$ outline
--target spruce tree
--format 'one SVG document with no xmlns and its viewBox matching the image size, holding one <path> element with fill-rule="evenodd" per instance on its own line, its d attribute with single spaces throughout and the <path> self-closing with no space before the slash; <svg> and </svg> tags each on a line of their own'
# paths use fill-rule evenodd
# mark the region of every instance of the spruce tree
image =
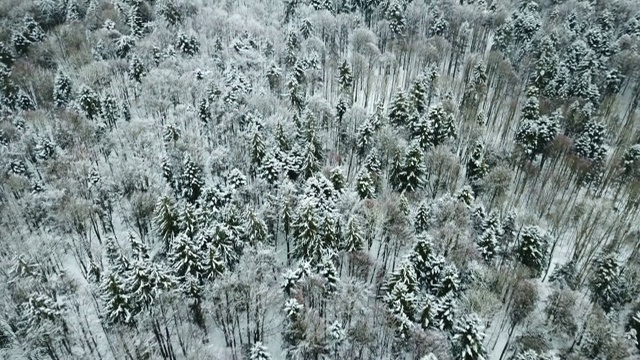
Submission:
<svg viewBox="0 0 640 360">
<path fill-rule="evenodd" d="M 439 297 L 436 307 L 434 318 L 436 324 L 438 329 L 445 331 L 449 331 L 453 330 L 455 322 L 455 316 L 457 312 L 456 305 L 456 301 L 452 294 L 450 294 L 440 298 Z"/>
<path fill-rule="evenodd" d="M 62 71 L 58 71 L 56 75 L 54 83 L 54 87 L 53 98 L 55 106 L 60 107 L 65 107 L 71 99 L 72 86 L 71 81 Z"/>
<path fill-rule="evenodd" d="M 85 85 L 83 85 L 80 89 L 77 101 L 81 109 L 84 113 L 88 119 L 93 120 L 100 114 L 101 110 L 101 105 L 98 96 L 92 89 Z"/>
<path fill-rule="evenodd" d="M 622 281 L 621 283 L 620 265 L 613 255 L 607 255 L 599 259 L 594 266 L 594 270 L 590 280 L 591 299 L 595 303 L 599 304 L 605 312 L 609 312 L 620 303 L 622 299 L 621 289 Z"/>
<path fill-rule="evenodd" d="M 395 37 L 399 38 L 403 36 L 405 30 L 406 24 L 406 18 L 404 14 L 405 8 L 400 0 L 392 0 L 389 4 L 385 16 L 389 22 L 389 26 L 392 33 Z"/>
<path fill-rule="evenodd" d="M 344 237 L 344 250 L 350 253 L 361 251 L 364 249 L 364 241 L 362 232 L 358 221 L 356 217 L 351 217 L 347 224 L 347 230 Z"/>
<path fill-rule="evenodd" d="M 414 227 L 417 234 L 419 234 L 428 230 L 428 227 L 430 215 L 429 210 L 424 201 L 419 206 L 416 212 L 414 219 Z"/>
<path fill-rule="evenodd" d="M 135 320 L 133 315 L 134 305 L 127 290 L 125 289 L 123 279 L 117 274 L 111 272 L 104 279 L 100 287 L 101 299 L 103 303 L 102 313 L 107 323 L 111 325 L 115 325 L 122 324 L 131 326 L 135 324 Z"/>
<path fill-rule="evenodd" d="M 320 236 L 319 221 L 316 211 L 316 202 L 311 199 L 305 199 L 302 204 L 293 224 L 294 233 L 294 237 L 296 241 L 295 254 L 296 258 L 301 259 L 315 263 L 319 261 L 322 255 L 322 249 Z"/>
<path fill-rule="evenodd" d="M 405 126 L 409 123 L 410 113 L 410 106 L 405 94 L 402 90 L 398 90 L 392 101 L 391 106 L 389 113 L 389 120 L 391 124 L 400 127 Z"/>
<path fill-rule="evenodd" d="M 188 201 L 193 204 L 197 200 L 201 193 L 204 185 L 204 181 L 202 177 L 202 168 L 194 162 L 190 157 L 186 157 L 184 161 L 183 172 L 180 181 L 181 195 Z"/>
<path fill-rule="evenodd" d="M 171 241 L 176 235 L 177 237 L 179 231 L 178 216 L 175 205 L 171 197 L 164 195 L 158 201 L 156 205 L 154 222 L 156 226 L 158 234 L 164 243 L 163 251 L 166 252 L 169 250 Z"/>
<path fill-rule="evenodd" d="M 330 176 L 330 180 L 333 185 L 334 190 L 338 193 L 342 193 L 346 185 L 346 180 L 341 168 L 342 167 L 336 167 L 331 170 Z"/>
<path fill-rule="evenodd" d="M 185 233 L 181 233 L 173 239 L 169 256 L 174 274 L 179 277 L 185 277 L 187 274 L 199 279 L 202 272 L 201 266 L 202 262 L 199 246 L 194 239 L 189 237 Z"/>
<path fill-rule="evenodd" d="M 406 154 L 405 159 L 400 178 L 403 182 L 401 185 L 401 190 L 411 192 L 418 190 L 424 185 L 425 181 L 424 177 L 426 172 L 426 169 L 424 163 L 424 156 L 417 143 L 412 143 Z"/>
<path fill-rule="evenodd" d="M 516 258 L 524 265 L 530 269 L 534 277 L 537 277 L 541 275 L 548 261 L 547 256 L 548 242 L 544 233 L 538 226 L 527 226 L 522 230 L 520 242 L 518 247 L 516 250 Z"/>
<path fill-rule="evenodd" d="M 498 243 L 495 231 L 492 229 L 486 229 L 481 235 L 477 242 L 478 247 L 483 258 L 487 263 L 490 263 L 497 253 Z"/>
<path fill-rule="evenodd" d="M 347 94 L 350 94 L 353 83 L 353 76 L 349 65 L 345 59 L 342 64 L 339 66 L 338 71 L 339 72 L 338 77 L 338 82 L 342 91 Z"/>
<path fill-rule="evenodd" d="M 144 65 L 138 56 L 134 55 L 131 59 L 129 69 L 129 75 L 130 79 L 138 83 L 141 83 L 142 77 L 146 75 L 146 69 Z"/>
<path fill-rule="evenodd" d="M 355 189 L 361 199 L 370 199 L 375 197 L 375 188 L 371 177 L 369 171 L 365 169 L 361 170 L 356 177 L 355 184 Z"/>
<path fill-rule="evenodd" d="M 263 342 L 258 341 L 251 347 L 249 356 L 249 360 L 271 360 L 271 357 L 267 351 L 267 348 L 261 343 Z"/>
<path fill-rule="evenodd" d="M 454 358 L 457 360 L 482 360 L 486 358 L 487 353 L 483 345 L 484 334 L 479 331 L 479 327 L 477 319 L 474 317 L 466 317 L 459 326 L 455 326 L 453 339 L 454 341 Z"/>
</svg>

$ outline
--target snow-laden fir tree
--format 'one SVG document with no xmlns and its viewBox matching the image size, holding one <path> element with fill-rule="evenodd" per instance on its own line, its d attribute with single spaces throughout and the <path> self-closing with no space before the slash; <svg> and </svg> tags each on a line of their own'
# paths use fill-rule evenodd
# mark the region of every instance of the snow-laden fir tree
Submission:
<svg viewBox="0 0 640 360">
<path fill-rule="evenodd" d="M 454 358 L 457 360 L 484 360 L 487 356 L 487 352 L 483 345 L 484 334 L 480 331 L 478 321 L 474 316 L 468 316 L 463 319 L 460 325 L 456 326 L 454 330 L 454 334 L 453 338 L 454 342 Z"/>
<path fill-rule="evenodd" d="M 128 325 L 132 325 L 136 322 L 133 315 L 134 305 L 128 292 L 125 287 L 123 280 L 120 275 L 110 272 L 104 279 L 100 287 L 101 299 L 103 303 L 102 314 L 107 324 L 114 325 L 121 324 Z"/>
<path fill-rule="evenodd" d="M 164 244 L 163 251 L 165 252 L 169 250 L 171 240 L 178 235 L 179 230 L 178 215 L 175 204 L 172 198 L 164 194 L 158 201 L 156 205 L 154 223 L 158 233 Z"/>
<path fill-rule="evenodd" d="M 250 360 L 271 360 L 271 357 L 267 351 L 267 347 L 262 344 L 263 343 L 258 341 L 251 347 L 249 357 Z"/>
<path fill-rule="evenodd" d="M 92 120 L 96 119 L 100 114 L 101 108 L 100 100 L 98 96 L 92 89 L 85 85 L 82 85 L 79 91 L 77 101 L 80 108 L 82 110 L 86 117 Z"/>
<path fill-rule="evenodd" d="M 456 308 L 457 304 L 455 299 L 451 293 L 445 296 L 438 299 L 435 312 L 434 319 L 437 328 L 444 331 L 449 331 L 453 330 L 455 322 Z"/>
<path fill-rule="evenodd" d="M 338 82 L 342 91 L 347 94 L 351 93 L 351 89 L 353 84 L 353 77 L 351 69 L 347 61 L 344 60 L 338 69 Z"/>
<path fill-rule="evenodd" d="M 437 295 L 440 297 L 444 297 L 448 295 L 457 296 L 460 289 L 460 279 L 459 272 L 455 264 L 448 264 L 443 267 L 441 273 L 439 282 L 437 288 Z"/>
<path fill-rule="evenodd" d="M 129 78 L 137 83 L 141 83 L 142 77 L 146 75 L 146 69 L 144 65 L 138 56 L 133 55 L 130 62 L 129 69 Z"/>
<path fill-rule="evenodd" d="M 170 261 L 172 265 L 173 273 L 178 277 L 183 277 L 188 274 L 196 278 L 200 278 L 201 272 L 201 263 L 202 263 L 200 247 L 195 240 L 182 232 L 171 241 L 171 247 L 169 255 Z"/>
<path fill-rule="evenodd" d="M 432 138 L 431 145 L 436 146 L 441 145 L 450 138 L 453 139 L 457 138 L 457 130 L 454 121 L 453 115 L 449 112 L 445 110 L 443 106 L 440 104 L 429 109 L 428 117 L 432 131 L 431 129 Z"/>
<path fill-rule="evenodd" d="M 492 229 L 486 229 L 480 236 L 477 242 L 478 247 L 483 258 L 486 262 L 490 263 L 496 255 L 498 248 L 498 242 L 495 231 Z"/>
<path fill-rule="evenodd" d="M 477 142 L 473 148 L 471 155 L 466 165 L 466 176 L 469 181 L 474 193 L 478 194 L 479 188 L 479 183 L 484 177 L 488 171 L 488 166 L 484 159 L 484 146 L 481 142 Z"/>
<path fill-rule="evenodd" d="M 54 90 L 53 94 L 54 102 L 55 106 L 60 107 L 65 107 L 71 99 L 72 85 L 71 81 L 64 72 L 58 71 L 55 78 L 54 83 Z"/>
<path fill-rule="evenodd" d="M 425 202 L 421 202 L 418 208 L 414 217 L 414 227 L 417 234 L 419 234 L 428 230 L 429 219 L 430 217 L 429 209 Z"/>
<path fill-rule="evenodd" d="M 330 180 L 332 184 L 334 189 L 338 194 L 342 193 L 346 185 L 346 180 L 341 167 L 338 166 L 333 168 L 330 173 Z"/>
<path fill-rule="evenodd" d="M 104 121 L 110 130 L 114 128 L 119 117 L 119 111 L 118 106 L 115 99 L 111 94 L 107 93 L 102 97 L 100 101 L 101 105 L 100 110 L 101 116 Z"/>
<path fill-rule="evenodd" d="M 324 297 L 330 297 L 337 292 L 338 288 L 339 279 L 339 275 L 331 256 L 329 253 L 325 253 L 322 257 L 321 261 L 318 266 L 318 272 L 324 280 Z"/>
<path fill-rule="evenodd" d="M 184 55 L 189 56 L 193 56 L 199 53 L 200 49 L 200 43 L 194 35 L 189 36 L 183 33 L 179 33 L 176 44 L 176 48 L 180 50 Z"/>
<path fill-rule="evenodd" d="M 404 33 L 406 25 L 405 8 L 404 3 L 399 0 L 392 0 L 389 4 L 386 11 L 385 17 L 389 23 L 389 27 L 393 35 L 398 38 L 402 37 Z"/>
<path fill-rule="evenodd" d="M 423 114 L 427 109 L 427 90 L 425 86 L 426 80 L 425 82 L 424 76 L 419 76 L 413 83 L 410 92 L 410 97 L 413 107 L 419 114 Z"/>
<path fill-rule="evenodd" d="M 316 207 L 317 203 L 314 199 L 307 198 L 302 200 L 297 214 L 293 223 L 293 233 L 296 243 L 294 252 L 296 259 L 303 259 L 314 263 L 319 261 L 322 255 L 323 250 L 321 243 L 319 226 L 320 222 L 318 216 Z"/>
<path fill-rule="evenodd" d="M 364 169 L 357 174 L 355 181 L 355 189 L 361 199 L 370 199 L 375 197 L 375 188 L 373 179 L 371 177 L 370 172 Z"/>
<path fill-rule="evenodd" d="M 536 226 L 527 226 L 521 231 L 519 247 L 516 250 L 516 258 L 524 265 L 530 269 L 534 277 L 537 277 L 541 275 L 548 261 L 548 242 L 545 234 L 543 230 Z"/>
<path fill-rule="evenodd" d="M 411 192 L 418 190 L 423 186 L 425 182 L 426 168 L 424 162 L 424 156 L 422 151 L 419 146 L 419 144 L 414 142 L 410 146 L 406 154 L 402 170 L 399 176 L 401 182 L 400 185 L 400 190 Z"/>
<path fill-rule="evenodd" d="M 189 157 L 186 157 L 183 166 L 183 171 L 180 182 L 181 195 L 188 201 L 193 204 L 201 194 L 204 183 L 202 172 L 202 168 Z"/>
<path fill-rule="evenodd" d="M 356 145 L 357 151 L 359 156 L 364 156 L 370 148 L 372 144 L 373 140 L 373 136 L 375 131 L 373 126 L 369 120 L 365 120 L 358 128 L 356 138 Z"/>
<path fill-rule="evenodd" d="M 391 124 L 399 127 L 406 126 L 409 122 L 411 111 L 411 107 L 409 102 L 404 92 L 399 89 L 396 93 L 391 103 L 388 117 Z"/>
<path fill-rule="evenodd" d="M 584 130 L 580 136 L 576 141 L 575 148 L 576 153 L 580 156 L 595 163 L 599 163 L 603 161 L 606 153 L 606 149 L 604 143 L 606 130 L 603 124 L 596 122 L 591 122 L 586 125 Z"/>
<path fill-rule="evenodd" d="M 599 304 L 605 312 L 609 312 L 622 301 L 622 281 L 620 271 L 621 267 L 614 255 L 606 255 L 597 260 L 594 266 L 593 273 L 590 280 L 591 300 L 595 303 Z"/>
<path fill-rule="evenodd" d="M 359 223 L 356 217 L 350 217 L 347 226 L 347 230 L 344 236 L 344 250 L 350 253 L 361 251 L 364 249 L 364 241 L 362 232 Z"/>
<path fill-rule="evenodd" d="M 262 164 L 259 169 L 259 175 L 271 185 L 277 184 L 282 167 L 281 164 L 276 157 L 275 153 L 276 152 L 272 150 L 265 154 L 263 159 Z"/>
<path fill-rule="evenodd" d="M 282 333 L 282 346 L 285 353 L 285 359 L 293 359 L 293 355 L 299 344 L 305 340 L 306 336 L 306 330 L 307 326 L 304 321 L 303 313 L 304 309 L 303 305 L 298 302 L 295 298 L 289 298 L 284 305 L 284 319 L 285 317 Z"/>
</svg>

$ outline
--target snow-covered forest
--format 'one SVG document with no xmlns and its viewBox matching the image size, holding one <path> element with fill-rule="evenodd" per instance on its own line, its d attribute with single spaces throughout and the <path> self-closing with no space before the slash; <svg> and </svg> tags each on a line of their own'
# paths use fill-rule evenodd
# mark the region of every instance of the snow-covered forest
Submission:
<svg viewBox="0 0 640 360">
<path fill-rule="evenodd" d="M 523 360 L 640 359 L 640 2 L 629 0 L 0 0 L 0 359 L 61 359 L 365 360 Z"/>
</svg>

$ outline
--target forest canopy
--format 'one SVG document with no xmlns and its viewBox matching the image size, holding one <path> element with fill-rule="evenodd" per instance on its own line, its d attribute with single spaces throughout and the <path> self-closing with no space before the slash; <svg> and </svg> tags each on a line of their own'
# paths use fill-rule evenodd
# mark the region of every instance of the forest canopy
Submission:
<svg viewBox="0 0 640 360">
<path fill-rule="evenodd" d="M 0 359 L 181 359 L 286 360 L 353 359 L 464 360 L 639 359 L 640 347 L 640 4 L 633 0 L 0 0 Z"/>
</svg>

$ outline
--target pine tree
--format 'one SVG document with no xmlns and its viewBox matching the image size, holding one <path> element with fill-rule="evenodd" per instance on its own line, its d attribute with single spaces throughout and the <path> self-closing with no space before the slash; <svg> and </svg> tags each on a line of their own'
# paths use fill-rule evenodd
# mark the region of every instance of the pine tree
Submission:
<svg viewBox="0 0 640 360">
<path fill-rule="evenodd" d="M 104 305 L 102 312 L 105 319 L 108 324 L 116 325 L 118 324 L 131 325 L 135 324 L 133 313 L 132 314 L 133 306 L 132 301 L 124 286 L 122 278 L 118 275 L 114 273 L 110 273 L 103 281 L 100 287 L 101 298 Z"/>
<path fill-rule="evenodd" d="M 134 55 L 131 59 L 129 69 L 129 75 L 130 79 L 138 83 L 141 83 L 142 77 L 146 75 L 146 69 L 144 65 L 138 56 Z"/>
<path fill-rule="evenodd" d="M 320 260 L 322 253 L 318 215 L 316 213 L 316 202 L 311 199 L 307 199 L 301 204 L 299 212 L 293 224 L 294 234 L 296 241 L 295 256 L 299 259 L 303 259 L 314 263 Z"/>
<path fill-rule="evenodd" d="M 453 296 L 450 294 L 439 299 L 436 305 L 436 309 L 434 319 L 438 329 L 445 331 L 449 331 L 453 330 L 455 322 L 456 308 L 456 301 Z"/>
<path fill-rule="evenodd" d="M 410 106 L 408 101 L 403 91 L 402 90 L 398 90 L 391 104 L 391 108 L 389 114 L 389 120 L 391 124 L 399 127 L 401 126 L 405 126 L 409 123 L 410 115 Z"/>
<path fill-rule="evenodd" d="M 202 272 L 201 266 L 202 262 L 199 246 L 194 239 L 189 237 L 185 233 L 181 233 L 171 241 L 171 250 L 169 256 L 174 274 L 179 277 L 183 277 L 188 274 L 199 279 Z"/>
<path fill-rule="evenodd" d="M 346 185 L 346 180 L 341 168 L 342 167 L 336 167 L 331 170 L 330 176 L 330 180 L 336 193 L 342 193 Z"/>
<path fill-rule="evenodd" d="M 516 251 L 516 257 L 520 262 L 531 270 L 534 277 L 540 276 L 546 265 L 548 260 L 547 255 L 548 242 L 544 233 L 538 226 L 528 226 L 522 229 L 520 243 Z"/>
<path fill-rule="evenodd" d="M 437 146 L 443 144 L 446 140 L 450 138 L 454 139 L 457 138 L 457 131 L 452 114 L 446 111 L 441 105 L 437 105 L 429 110 L 428 116 L 431 127 L 432 140 L 431 142 L 433 146 Z"/>
<path fill-rule="evenodd" d="M 591 122 L 586 125 L 584 130 L 580 136 L 576 141 L 575 148 L 576 153 L 580 156 L 595 163 L 599 163 L 603 161 L 606 154 L 606 149 L 604 145 L 605 132 L 605 128 L 603 124 L 596 122 Z"/>
<path fill-rule="evenodd" d="M 78 101 L 80 108 L 84 113 L 90 120 L 94 120 L 100 114 L 101 110 L 101 105 L 98 96 L 92 89 L 85 85 L 80 88 L 79 94 Z"/>
<path fill-rule="evenodd" d="M 60 107 L 65 107 L 71 99 L 72 86 L 71 81 L 62 71 L 58 71 L 55 78 L 54 85 L 54 90 L 53 94 L 54 102 L 55 106 Z"/>
<path fill-rule="evenodd" d="M 318 272 L 322 277 L 325 281 L 324 286 L 324 296 L 331 298 L 330 297 L 338 291 L 339 276 L 334 263 L 330 255 L 326 254 L 322 258 L 319 267 Z"/>
<path fill-rule="evenodd" d="M 271 360 L 271 356 L 268 354 L 267 349 L 262 343 L 258 341 L 251 347 L 250 351 L 249 360 Z"/>
<path fill-rule="evenodd" d="M 607 255 L 599 259 L 595 264 L 593 274 L 590 281 L 591 298 L 593 302 L 599 304 L 605 312 L 609 312 L 621 302 L 621 284 L 620 265 L 613 255 Z"/>
<path fill-rule="evenodd" d="M 413 143 L 408 150 L 405 159 L 400 178 L 405 182 L 400 186 L 402 186 L 401 190 L 412 192 L 421 188 L 424 184 L 425 180 L 424 178 L 426 171 L 423 154 L 417 143 Z"/>
<path fill-rule="evenodd" d="M 101 116 L 104 121 L 111 130 L 115 127 L 118 116 L 119 110 L 116 101 L 111 94 L 106 93 L 100 100 L 101 106 Z"/>
<path fill-rule="evenodd" d="M 184 161 L 183 172 L 180 181 L 181 195 L 192 204 L 197 200 L 201 193 L 204 182 L 202 176 L 202 168 L 187 156 Z"/>
<path fill-rule="evenodd" d="M 450 264 L 443 267 L 441 274 L 441 278 L 437 288 L 437 296 L 442 297 L 449 295 L 456 296 L 460 288 L 460 279 L 458 270 L 454 264 Z"/>
<path fill-rule="evenodd" d="M 402 2 L 398 0 L 394 0 L 390 2 L 385 15 L 386 18 L 389 22 L 389 26 L 392 33 L 395 37 L 399 38 L 403 36 L 405 30 L 406 22 L 406 18 L 404 14 L 405 10 Z"/>
<path fill-rule="evenodd" d="M 358 128 L 356 138 L 356 145 L 357 151 L 359 156 L 363 156 L 370 148 L 373 141 L 374 130 L 373 126 L 369 120 L 365 120 Z"/>
<path fill-rule="evenodd" d="M 193 56 L 199 53 L 200 49 L 200 43 L 194 35 L 188 36 L 183 33 L 179 33 L 176 48 L 178 49 L 185 55 L 189 56 Z"/>
<path fill-rule="evenodd" d="M 483 258 L 486 262 L 490 263 L 495 256 L 498 248 L 498 243 L 495 231 L 490 228 L 484 231 L 478 240 L 477 243 Z"/>
<path fill-rule="evenodd" d="M 7 68 L 11 68 L 15 60 L 11 51 L 3 42 L 0 42 L 0 64 L 4 64 Z"/>
<path fill-rule="evenodd" d="M 142 13 L 141 4 L 141 0 L 132 0 L 132 2 L 129 10 L 128 19 L 129 25 L 131 32 L 132 36 L 137 38 L 141 37 L 145 26 Z"/>
<path fill-rule="evenodd" d="M 179 229 L 178 216 L 175 205 L 171 197 L 164 195 L 159 200 L 156 205 L 154 222 L 156 225 L 158 233 L 164 243 L 164 252 L 169 251 L 171 242 L 174 237 L 178 235 Z"/>
<path fill-rule="evenodd" d="M 389 177 L 389 181 L 393 189 L 400 191 L 406 179 L 405 178 L 403 172 L 402 154 L 400 150 L 396 150 L 390 165 Z"/>
<path fill-rule="evenodd" d="M 453 339 L 454 341 L 454 352 L 456 360 L 485 360 L 487 353 L 483 345 L 484 334 L 479 331 L 478 320 L 474 317 L 468 317 L 463 320 L 461 325 L 455 327 Z"/>
<path fill-rule="evenodd" d="M 425 86 L 425 80 L 423 76 L 421 76 L 414 80 L 411 90 L 410 96 L 413 107 L 417 112 L 419 114 L 423 114 L 427 109 L 427 90 Z"/>
<path fill-rule="evenodd" d="M 470 181 L 473 191 L 477 194 L 480 189 L 479 187 L 479 183 L 484 177 L 488 171 L 488 166 L 484 159 L 484 146 L 481 142 L 477 142 L 473 148 L 471 155 L 466 165 L 466 178 Z"/>
<path fill-rule="evenodd" d="M 369 199 L 375 197 L 375 188 L 371 177 L 369 171 L 365 169 L 361 170 L 356 177 L 355 184 L 356 193 L 357 192 L 361 199 Z"/>
<path fill-rule="evenodd" d="M 456 198 L 460 200 L 462 202 L 470 209 L 474 201 L 474 196 L 472 188 L 470 186 L 466 185 L 455 194 Z"/>
<path fill-rule="evenodd" d="M 270 184 L 273 185 L 277 183 L 279 178 L 279 175 L 281 171 L 281 164 L 277 159 L 273 151 L 271 151 L 265 155 L 261 166 L 259 170 L 260 176 Z"/>
<path fill-rule="evenodd" d="M 339 73 L 338 76 L 338 82 L 342 91 L 347 94 L 350 94 L 353 83 L 353 77 L 351 69 L 349 65 L 345 59 L 338 69 Z"/>
<path fill-rule="evenodd" d="M 344 235 L 345 241 L 344 248 L 347 252 L 351 253 L 361 251 L 364 249 L 364 241 L 362 232 L 358 221 L 355 217 L 351 217 L 347 224 L 347 230 L 345 236 Z"/>
<path fill-rule="evenodd" d="M 425 203 L 423 201 L 418 208 L 414 218 L 414 227 L 417 234 L 419 234 L 428 230 L 428 227 L 430 215 L 429 210 Z"/>
</svg>

